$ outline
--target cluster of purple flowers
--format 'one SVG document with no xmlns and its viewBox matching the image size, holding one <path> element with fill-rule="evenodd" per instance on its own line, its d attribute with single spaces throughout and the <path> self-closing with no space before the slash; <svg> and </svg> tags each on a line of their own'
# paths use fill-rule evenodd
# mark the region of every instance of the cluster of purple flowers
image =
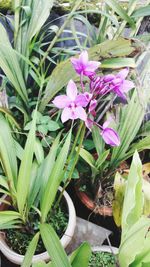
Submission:
<svg viewBox="0 0 150 267">
<path fill-rule="evenodd" d="M 135 86 L 132 81 L 126 80 L 129 70 L 128 68 L 122 69 L 119 73 L 115 75 L 111 74 L 103 76 L 96 76 L 95 70 L 99 67 L 101 63 L 96 61 L 89 61 L 87 51 L 83 51 L 79 56 L 79 58 L 71 58 L 72 64 L 75 70 L 80 76 L 81 85 L 82 93 L 77 91 L 77 87 L 74 81 L 70 80 L 67 86 L 66 95 L 60 95 L 54 98 L 53 103 L 57 108 L 62 109 L 61 119 L 63 123 L 69 120 L 69 119 L 74 120 L 79 118 L 85 122 L 87 128 L 91 129 L 94 124 L 98 126 L 101 132 L 101 135 L 104 140 L 106 144 L 113 146 L 120 146 L 120 139 L 117 132 L 113 129 L 109 127 L 111 119 L 107 120 L 102 126 L 93 121 L 96 114 L 95 109 L 97 105 L 97 99 L 100 95 L 104 95 L 110 93 L 114 93 L 123 99 L 126 99 L 126 93 Z M 83 81 L 83 76 L 87 76 L 90 81 L 90 92 L 85 91 Z"/>
</svg>

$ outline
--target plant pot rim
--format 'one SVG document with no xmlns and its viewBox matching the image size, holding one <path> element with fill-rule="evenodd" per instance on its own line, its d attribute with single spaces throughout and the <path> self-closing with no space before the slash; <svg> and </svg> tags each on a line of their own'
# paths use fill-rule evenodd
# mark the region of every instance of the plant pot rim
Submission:
<svg viewBox="0 0 150 267">
<path fill-rule="evenodd" d="M 113 214 L 112 207 L 104 206 L 106 205 L 100 206 L 96 205 L 92 199 L 84 192 L 80 191 L 78 186 L 75 186 L 75 190 L 78 197 L 83 204 L 89 209 L 95 213 L 100 215 L 103 216 L 112 216 Z"/>
<path fill-rule="evenodd" d="M 111 247 L 107 245 L 101 245 L 103 246 L 98 246 L 92 247 L 92 251 L 95 252 L 105 252 L 112 253 L 112 251 L 114 255 L 117 255 L 119 250 L 117 247 L 111 246 Z"/>
<path fill-rule="evenodd" d="M 64 248 L 66 248 L 70 242 L 74 234 L 76 223 L 76 214 L 74 205 L 69 195 L 65 190 L 63 194 L 63 195 L 66 201 L 68 209 L 68 214 L 69 216 L 67 228 L 64 234 L 60 240 L 61 243 Z M 1 251 L 8 260 L 14 263 L 19 265 L 23 262 L 24 256 L 25 255 L 21 255 L 15 252 L 11 249 L 9 247 L 6 243 L 4 239 L 3 234 L 0 234 L 0 249 Z M 47 251 L 44 252 L 33 256 L 32 263 L 34 263 L 40 261 L 46 261 L 51 260 Z M 59 187 L 59 190 L 62 191 L 62 189 L 63 188 Z"/>
</svg>

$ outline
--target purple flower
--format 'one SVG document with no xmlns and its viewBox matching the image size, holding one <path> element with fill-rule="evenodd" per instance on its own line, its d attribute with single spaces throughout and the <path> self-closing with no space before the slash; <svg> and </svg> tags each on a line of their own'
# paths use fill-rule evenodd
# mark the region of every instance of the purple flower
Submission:
<svg viewBox="0 0 150 267">
<path fill-rule="evenodd" d="M 129 72 L 129 69 L 127 68 L 122 70 L 116 75 L 110 74 L 109 74 L 102 77 L 92 77 L 90 84 L 90 89 L 92 93 L 101 94 L 103 95 L 109 93 L 109 92 L 113 92 L 117 94 L 120 97 L 126 100 L 126 95 L 125 95 L 128 91 L 134 87 L 134 83 L 132 81 L 126 80 L 126 78 Z"/>
<path fill-rule="evenodd" d="M 96 61 L 89 61 L 88 59 L 88 55 L 87 51 L 83 51 L 79 56 L 78 60 L 77 58 L 71 58 L 71 61 L 74 68 L 76 72 L 80 75 L 84 75 L 89 77 L 94 74 L 95 74 L 95 70 L 99 67 L 101 63 Z"/>
<path fill-rule="evenodd" d="M 126 100 L 126 98 L 125 93 L 126 93 L 133 88 L 134 88 L 134 83 L 132 81 L 126 80 L 126 78 L 129 72 L 129 69 L 127 68 L 122 70 L 115 76 L 115 77 L 111 82 L 112 90 L 120 97 Z"/>
<path fill-rule="evenodd" d="M 84 121 L 86 121 L 87 117 L 86 113 L 83 107 L 85 107 L 88 105 L 89 101 L 87 98 L 87 95 L 82 94 L 78 94 L 77 88 L 76 85 L 73 80 L 70 80 L 67 87 L 66 94 L 68 95 L 61 95 L 54 98 L 53 103 L 57 108 L 62 109 L 63 109 L 61 117 L 61 119 L 63 123 L 70 119 L 73 120 L 78 119 L 78 118 Z"/>
<path fill-rule="evenodd" d="M 119 146 L 120 144 L 120 140 L 119 136 L 116 131 L 111 128 L 108 127 L 108 126 L 110 122 L 110 120 L 109 120 L 105 122 L 102 127 L 102 131 L 101 133 L 103 140 L 104 138 L 105 143 L 111 146 Z"/>
</svg>

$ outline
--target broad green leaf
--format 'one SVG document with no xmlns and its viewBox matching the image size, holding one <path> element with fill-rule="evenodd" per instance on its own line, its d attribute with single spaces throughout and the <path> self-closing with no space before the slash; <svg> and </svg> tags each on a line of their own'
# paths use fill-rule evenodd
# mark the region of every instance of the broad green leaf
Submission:
<svg viewBox="0 0 150 267">
<path fill-rule="evenodd" d="M 56 195 L 58 188 L 60 184 L 63 179 L 64 175 L 64 168 L 68 154 L 71 140 L 71 129 L 62 148 L 57 158 L 52 170 L 46 186 L 45 191 L 42 196 L 41 199 L 41 206 L 42 222 L 45 222 L 46 218 L 47 215 L 52 205 Z"/>
<path fill-rule="evenodd" d="M 22 264 L 21 263 L 21 267 L 30 267 L 31 265 L 32 259 L 35 253 L 36 248 L 39 240 L 39 233 L 37 233 L 33 238 L 29 245 L 29 246 L 26 253 Z"/>
<path fill-rule="evenodd" d="M 44 152 L 43 147 L 39 139 L 37 138 L 36 137 L 35 144 L 35 154 L 38 164 L 41 164 L 44 159 Z"/>
<path fill-rule="evenodd" d="M 95 169 L 95 160 L 91 153 L 86 150 L 82 148 L 81 147 L 79 155 L 93 168 Z"/>
<path fill-rule="evenodd" d="M 141 7 L 133 12 L 132 17 L 135 18 L 139 18 L 147 16 L 150 16 L 150 5 L 146 5 L 145 7 Z"/>
<path fill-rule="evenodd" d="M 27 138 L 23 155 L 22 160 L 20 166 L 18 178 L 17 189 L 17 203 L 19 211 L 23 216 L 24 209 L 24 205 L 25 206 L 29 190 L 30 182 L 30 178 L 32 166 L 33 157 L 35 145 L 35 138 L 36 120 L 36 113 L 35 111 L 31 128 Z"/>
<path fill-rule="evenodd" d="M 136 66 L 136 64 L 134 58 L 110 58 L 112 59 L 107 59 L 102 61 L 101 68 L 106 69 L 104 68 L 111 69 L 115 69 L 127 67 L 135 68 Z"/>
<path fill-rule="evenodd" d="M 14 223 L 18 222 L 18 218 L 20 221 L 20 214 L 18 212 L 12 211 L 0 211 L 0 229 L 4 229 L 4 225 L 8 225 L 8 226 L 12 224 L 16 224 Z"/>
<path fill-rule="evenodd" d="M 116 173 L 114 183 L 114 198 L 112 207 L 113 209 L 113 217 L 115 222 L 118 228 L 119 227 L 121 226 L 122 214 L 123 204 L 125 191 L 126 185 L 126 180 L 118 173 Z"/>
<path fill-rule="evenodd" d="M 98 127 L 97 126 L 93 126 L 92 129 L 92 133 L 93 141 L 95 145 L 96 150 L 99 157 L 104 151 L 104 142 L 101 136 L 100 135 L 100 131 Z"/>
<path fill-rule="evenodd" d="M 38 169 L 37 176 L 34 176 L 33 182 L 31 184 L 29 196 L 28 203 L 29 206 L 31 206 L 39 193 L 39 199 L 43 192 L 44 192 L 49 178 L 54 165 L 58 148 L 59 144 L 60 136 L 60 134 L 59 134 L 54 141 L 47 156 L 43 161 L 39 167 Z"/>
<path fill-rule="evenodd" d="M 126 235 L 132 226 L 138 221 L 142 214 L 143 208 L 144 198 L 143 200 L 142 183 L 143 176 L 142 173 L 142 164 L 140 160 L 139 156 L 137 152 L 135 152 L 133 158 L 130 169 L 129 174 L 127 181 L 127 186 L 126 186 L 124 202 L 123 204 L 122 221 L 121 226 L 122 224 L 122 238 L 121 242 L 123 242 L 126 236 Z"/>
<path fill-rule="evenodd" d="M 15 144 L 11 134 L 11 130 L 7 122 L 4 117 L 0 112 L 0 159 L 2 164 L 3 170 L 4 168 L 5 175 L 9 180 L 13 191 L 15 191 L 16 184 L 17 180 L 17 160 L 16 155 Z"/>
<path fill-rule="evenodd" d="M 88 266 L 91 255 L 91 251 L 92 253 L 90 246 L 87 242 L 84 242 L 80 247 L 73 252 L 70 258 L 71 264 L 72 267 L 86 267 Z"/>
<path fill-rule="evenodd" d="M 47 265 L 44 261 L 40 261 L 40 262 L 35 263 L 31 266 L 34 267 L 48 267 L 48 263 Z"/>
<path fill-rule="evenodd" d="M 63 248 L 57 235 L 54 230 L 51 226 L 52 225 L 45 224 L 41 224 L 40 227 L 40 231 L 42 238 L 44 244 L 55 267 L 61 266 L 62 267 L 71 267 L 71 264 L 70 264 L 67 256 Z"/>
<path fill-rule="evenodd" d="M 150 252 L 149 254 L 150 248 L 150 232 L 149 234 L 150 219 L 144 216 L 140 218 L 139 218 L 137 222 L 131 226 L 129 230 L 126 234 L 126 236 L 119 249 L 119 261 L 121 265 L 121 267 L 130 267 L 128 266 L 135 267 L 142 267 L 142 262 L 150 262 Z"/>
</svg>

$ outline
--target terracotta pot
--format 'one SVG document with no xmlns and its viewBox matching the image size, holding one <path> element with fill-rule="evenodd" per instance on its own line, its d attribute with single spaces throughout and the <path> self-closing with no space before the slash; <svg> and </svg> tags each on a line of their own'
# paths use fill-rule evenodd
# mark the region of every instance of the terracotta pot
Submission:
<svg viewBox="0 0 150 267">
<path fill-rule="evenodd" d="M 103 216 L 112 216 L 112 207 L 104 206 L 100 206 L 96 205 L 92 199 L 84 192 L 80 191 L 78 187 L 77 186 L 75 187 L 76 193 L 81 202 L 89 209 L 95 213 Z"/>
<path fill-rule="evenodd" d="M 76 193 L 81 202 L 89 209 L 95 213 L 104 216 L 112 216 L 113 214 L 112 208 L 111 206 L 107 206 L 103 205 L 99 206 L 86 194 L 87 193 L 79 190 L 79 185 L 76 185 L 75 188 Z M 126 161 L 122 162 L 117 170 L 122 172 L 125 173 L 128 171 L 128 165 Z M 96 160 L 98 156 L 96 152 L 94 155 L 93 155 Z"/>
<path fill-rule="evenodd" d="M 66 248 L 70 242 L 74 234 L 74 232 L 76 224 L 76 214 L 75 210 L 74 205 L 70 197 L 66 191 L 65 191 L 63 195 L 66 201 L 68 210 L 69 217 L 67 229 L 66 230 L 60 241 L 63 247 Z M 21 265 L 22 261 L 23 263 L 24 256 L 17 253 L 10 249 L 8 245 L 7 245 L 5 241 L 4 235 L 2 232 L 0 235 L 0 249 L 1 251 L 5 256 L 8 260 L 16 264 Z M 48 252 L 43 252 L 45 253 L 38 254 L 34 256 L 33 255 L 32 264 L 33 262 L 42 261 L 49 261 L 50 259 Z M 1 208 L 2 206 L 6 208 L 6 205 L 1 203 L 0 206 Z M 62 191 L 62 188 L 59 188 L 60 191 Z"/>
</svg>

